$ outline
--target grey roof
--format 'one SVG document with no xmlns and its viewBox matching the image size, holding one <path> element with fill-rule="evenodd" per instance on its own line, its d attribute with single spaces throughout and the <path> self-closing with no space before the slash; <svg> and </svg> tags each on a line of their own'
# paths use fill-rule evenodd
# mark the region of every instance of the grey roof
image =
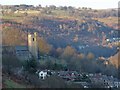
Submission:
<svg viewBox="0 0 120 90">
<path fill-rule="evenodd" d="M 27 51 L 28 50 L 28 46 L 15 46 L 15 50 L 18 51 Z"/>
</svg>

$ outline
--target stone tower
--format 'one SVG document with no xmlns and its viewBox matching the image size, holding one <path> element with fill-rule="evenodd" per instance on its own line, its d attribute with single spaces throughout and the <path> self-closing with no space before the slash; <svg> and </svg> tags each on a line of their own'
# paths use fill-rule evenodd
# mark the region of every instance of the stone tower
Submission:
<svg viewBox="0 0 120 90">
<path fill-rule="evenodd" d="M 37 33 L 35 31 L 34 34 L 30 34 L 29 32 L 28 37 L 28 49 L 29 51 L 35 59 L 38 59 L 38 52 L 37 39 Z"/>
</svg>

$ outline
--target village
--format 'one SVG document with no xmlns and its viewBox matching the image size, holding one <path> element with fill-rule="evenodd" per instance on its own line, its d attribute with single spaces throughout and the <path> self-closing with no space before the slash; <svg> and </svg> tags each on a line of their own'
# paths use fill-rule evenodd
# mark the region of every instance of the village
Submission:
<svg viewBox="0 0 120 90">
<path fill-rule="evenodd" d="M 120 52 L 119 45 L 120 39 L 118 36 L 118 31 L 119 33 L 117 22 L 116 24 L 117 18 L 117 9 L 104 10 L 100 10 L 83 7 L 76 8 L 69 6 L 70 7 L 64 6 L 57 7 L 53 5 L 44 7 L 40 6 L 42 5 L 37 6 L 20 4 L 22 5 L 0 5 L 3 8 L 1 9 L 3 15 L 2 22 L 0 25 L 3 29 L 1 31 L 3 32 L 2 37 L 3 41 L 2 50 L 2 57 L 3 61 L 2 64 L 3 87 L 12 87 L 16 86 L 17 87 L 16 83 L 21 85 L 18 87 L 27 88 L 112 88 L 119 89 L 120 87 L 119 66 L 119 59 L 118 57 Z M 108 21 L 111 20 L 111 23 Z"/>
<path fill-rule="evenodd" d="M 97 84 L 99 81 L 99 84 L 103 85 L 103 88 L 119 88 L 120 86 L 120 81 L 116 78 L 112 77 L 114 76 L 109 76 L 103 75 L 99 73 L 100 74 L 82 74 L 81 72 L 81 74 L 75 71 L 60 71 L 56 72 L 51 70 L 42 70 L 44 71 L 39 71 L 38 75 L 39 77 L 39 79 L 44 79 L 51 76 L 52 75 L 56 75 L 60 77 L 66 81 L 68 82 L 70 81 L 72 82 L 81 84 L 83 87 L 84 88 L 92 88 L 92 83 L 94 86 L 95 82 Z"/>
<path fill-rule="evenodd" d="M 79 88 L 120 88 L 120 80 L 112 76 L 103 75 L 100 73 L 95 74 L 89 73 L 80 73 L 76 71 L 68 71 L 70 70 L 64 71 L 59 71 L 49 70 L 45 69 L 47 70 L 37 70 L 36 74 L 35 72 L 34 74 L 35 74 L 38 81 L 44 81 L 48 78 L 53 77 L 58 77 L 64 80 L 64 82 L 68 84 L 68 83 L 72 83 L 76 84 L 80 86 Z M 20 79 L 26 78 L 26 81 L 30 82 L 32 81 L 31 78 L 27 77 L 26 77 L 22 74 L 23 72 L 19 70 L 17 73 L 16 71 L 14 72 L 13 73 L 14 76 L 19 78 Z"/>
<path fill-rule="evenodd" d="M 91 88 L 95 87 L 108 88 L 119 88 L 120 86 L 120 80 L 117 78 L 111 75 L 106 75 L 99 73 L 87 73 L 71 70 L 68 69 L 64 70 L 60 69 L 62 70 L 57 70 L 41 69 L 36 69 L 36 72 L 33 73 L 38 80 L 43 81 L 47 79 L 47 78 L 54 77 L 58 77 L 62 79 L 63 81 L 67 83 L 67 84 L 72 82 L 73 83 L 79 85 L 80 85 L 81 88 Z M 39 58 L 39 54 L 37 46 L 37 33 L 35 32 L 32 34 L 28 33 L 28 43 L 27 45 L 29 46 L 16 46 L 15 49 L 15 56 L 20 59 L 18 60 L 25 62 L 22 60 L 26 60 L 28 61 L 34 57 L 36 61 L 37 60 L 41 63 L 39 59 L 43 59 L 46 61 L 48 59 L 48 61 L 50 57 L 51 59 L 51 57 L 46 55 L 42 56 Z M 20 79 L 24 79 L 23 78 L 29 82 L 32 82 L 30 78 L 29 76 L 28 78 L 28 74 L 29 74 L 28 72 L 26 76 L 24 75 L 25 73 L 23 65 L 21 69 L 21 67 L 17 69 L 16 68 L 11 70 L 12 75 Z M 3 54 L 7 54 L 9 53 L 10 55 L 9 51 L 8 53 L 4 53 L 3 51 Z M 48 58 L 47 59 L 46 59 L 44 58 Z M 32 61 L 34 61 L 33 59 Z"/>
</svg>

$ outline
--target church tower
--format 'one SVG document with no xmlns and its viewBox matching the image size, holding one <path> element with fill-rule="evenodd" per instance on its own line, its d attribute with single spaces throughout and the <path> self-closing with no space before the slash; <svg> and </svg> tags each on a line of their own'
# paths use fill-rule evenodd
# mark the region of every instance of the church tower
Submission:
<svg viewBox="0 0 120 90">
<path fill-rule="evenodd" d="M 29 32 L 28 37 L 28 49 L 29 51 L 35 59 L 38 59 L 38 51 L 37 38 L 37 33 L 35 31 L 34 34 L 30 34 Z"/>
</svg>

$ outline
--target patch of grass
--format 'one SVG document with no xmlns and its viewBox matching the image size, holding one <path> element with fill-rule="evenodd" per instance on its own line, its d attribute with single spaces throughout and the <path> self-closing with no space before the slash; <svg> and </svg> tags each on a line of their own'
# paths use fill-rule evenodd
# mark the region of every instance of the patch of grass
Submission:
<svg viewBox="0 0 120 90">
<path fill-rule="evenodd" d="M 113 24 L 117 24 L 118 22 L 118 18 L 116 17 L 110 17 L 106 18 L 97 18 L 95 19 L 101 22 L 104 22 L 106 24 L 112 23 Z"/>
<path fill-rule="evenodd" d="M 20 18 L 24 17 L 24 14 L 18 13 L 8 13 L 10 14 L 6 14 L 2 15 L 2 19 L 13 20 L 18 19 L 22 19 Z"/>
<path fill-rule="evenodd" d="M 26 87 L 13 81 L 11 80 L 5 80 L 4 85 L 5 83 L 6 88 L 26 88 Z"/>
<path fill-rule="evenodd" d="M 1 19 L 6 19 L 10 20 L 11 19 L 15 19 L 15 17 L 9 15 L 5 15 L 1 17 L 3 18 Z"/>
</svg>

